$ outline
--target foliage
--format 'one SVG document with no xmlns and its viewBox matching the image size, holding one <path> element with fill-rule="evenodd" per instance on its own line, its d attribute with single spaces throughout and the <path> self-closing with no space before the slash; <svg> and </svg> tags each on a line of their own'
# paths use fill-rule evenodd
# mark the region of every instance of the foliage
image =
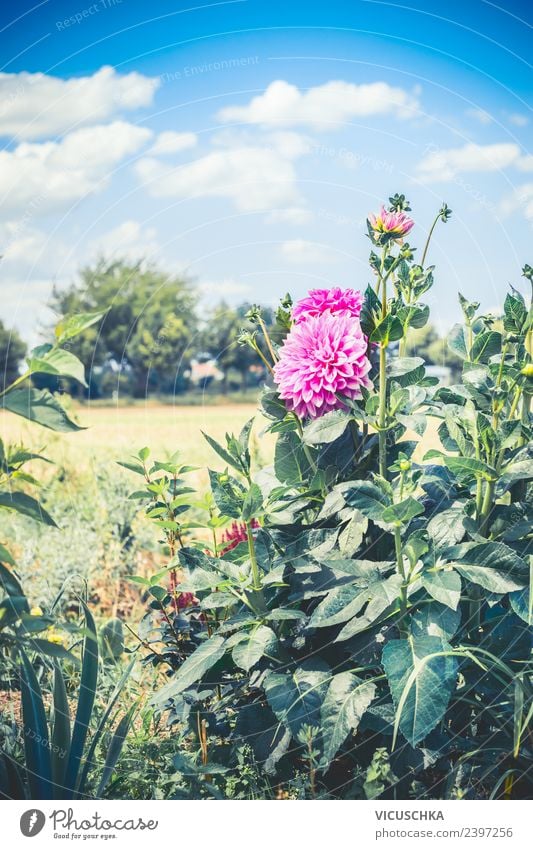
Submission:
<svg viewBox="0 0 533 849">
<path fill-rule="evenodd" d="M 19 365 L 26 353 L 26 345 L 15 330 L 8 330 L 2 321 L 0 321 L 0 392 L 8 386 L 16 379 L 19 373 Z"/>
<path fill-rule="evenodd" d="M 89 266 L 81 269 L 79 281 L 67 289 L 55 289 L 49 306 L 60 314 L 85 311 L 105 311 L 105 316 L 97 328 L 87 328 L 72 342 L 71 349 L 91 372 L 90 381 L 94 380 L 93 370 L 95 366 L 103 366 L 112 362 L 131 377 L 133 393 L 144 397 L 149 388 L 158 391 L 174 391 L 178 380 L 182 379 L 197 328 L 195 310 L 196 296 L 190 282 L 164 273 L 153 266 L 121 260 L 108 262 L 102 258 L 93 267 Z"/>
<path fill-rule="evenodd" d="M 425 326 L 430 312 L 422 299 L 433 283 L 434 267 L 425 265 L 429 239 L 419 264 L 402 236 L 412 228 L 404 196 L 393 197 L 390 210 L 368 220 L 374 286 L 367 286 L 359 322 L 368 339 L 374 389 L 363 389 L 359 400 L 339 396 L 338 409 L 305 422 L 287 410 L 274 388 L 264 390 L 261 405 L 277 441 L 273 467 L 253 469 L 248 448 L 251 423 L 237 436 L 227 434 L 225 446 L 207 439 L 227 468 L 223 473 L 210 471 L 211 494 L 203 503 L 209 519 L 196 528 L 198 504 L 180 477 L 185 471 L 175 457 L 158 481 L 151 479 L 160 464 L 147 471 L 145 448 L 133 467 L 147 482 L 139 495 L 165 534 L 172 582 L 165 587 L 165 573 L 147 580 L 152 612 L 165 620 L 163 631 L 140 639 L 149 663 L 165 662 L 168 681 L 154 697 L 153 706 L 190 733 L 196 759 L 193 779 L 221 789 L 238 768 L 246 744 L 266 783 L 301 789 L 307 797 L 481 798 L 530 795 L 532 758 L 528 732 L 531 710 L 530 630 L 532 615 L 530 588 L 531 478 L 532 308 L 515 288 L 507 295 L 502 332 L 460 295 L 465 321 L 450 332 L 450 349 L 464 362 L 461 382 L 445 388 L 426 375 L 423 358 L 407 356 L 411 329 Z M 419 462 L 412 456 L 429 416 L 438 420 L 441 446 Z M 273 367 L 284 351 L 259 324 Z M 220 527 L 235 522 L 236 544 L 227 548 L 220 537 Z M 444 204 L 430 229 L 451 216 Z"/>
<path fill-rule="evenodd" d="M 99 653 L 97 632 L 93 617 L 84 602 L 85 623 L 78 696 L 75 718 L 71 724 L 69 701 L 62 663 L 77 667 L 78 659 L 65 646 L 54 615 L 57 598 L 46 615 L 40 608 L 31 608 L 16 571 L 14 558 L 3 543 L 0 547 L 0 652 L 4 686 L 20 690 L 24 743 L 24 752 L 20 763 L 4 746 L 0 756 L 0 795 L 4 798 L 23 798 L 42 799 L 79 797 L 86 795 L 88 777 L 94 766 L 93 757 L 131 667 L 122 676 L 103 716 L 97 726 L 84 761 L 82 760 L 92 719 L 98 680 Z M 29 353 L 26 369 L 1 394 L 4 409 L 55 431 L 75 431 L 80 429 L 49 390 L 37 390 L 29 383 L 33 375 L 42 374 L 73 379 L 85 384 L 83 365 L 64 345 L 97 322 L 102 314 L 86 313 L 66 317 L 57 324 L 54 343 L 39 346 Z M 47 460 L 43 455 L 25 450 L 23 446 L 5 446 L 0 440 L 0 509 L 27 517 L 48 526 L 55 527 L 55 521 L 38 499 L 24 490 L 29 486 L 37 488 L 38 482 L 26 467 L 29 462 Z M 110 741 L 97 792 L 101 794 L 110 778 L 133 717 L 133 706 L 118 722 Z M 104 658 L 115 658 L 120 628 L 109 624 L 102 636 Z M 42 686 L 48 672 L 52 672 L 52 720 L 47 717 L 47 703 Z"/>
</svg>

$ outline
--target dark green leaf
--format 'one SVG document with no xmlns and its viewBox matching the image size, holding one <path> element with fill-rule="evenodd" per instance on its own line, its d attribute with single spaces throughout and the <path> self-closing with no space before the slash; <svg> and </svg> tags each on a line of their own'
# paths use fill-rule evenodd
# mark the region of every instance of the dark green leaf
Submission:
<svg viewBox="0 0 533 849">
<path fill-rule="evenodd" d="M 451 648 L 447 642 L 441 638 L 433 636 L 422 636 L 390 641 L 383 649 L 382 661 L 396 709 L 395 737 L 398 726 L 406 740 L 413 746 L 422 741 L 444 716 L 450 697 L 455 685 L 457 670 L 457 659 L 451 655 Z"/>
<path fill-rule="evenodd" d="M 363 681 L 350 672 L 343 672 L 333 676 L 321 708 L 321 721 L 324 762 L 321 766 L 326 770 L 349 734 L 356 731 L 362 716 L 374 698 L 376 689 L 374 683 Z"/>
<path fill-rule="evenodd" d="M 32 388 L 10 390 L 3 398 L 2 402 L 4 409 L 28 419 L 54 431 L 63 432 L 79 431 L 84 429 L 71 420 L 57 399 L 47 390 L 37 390 Z"/>
</svg>

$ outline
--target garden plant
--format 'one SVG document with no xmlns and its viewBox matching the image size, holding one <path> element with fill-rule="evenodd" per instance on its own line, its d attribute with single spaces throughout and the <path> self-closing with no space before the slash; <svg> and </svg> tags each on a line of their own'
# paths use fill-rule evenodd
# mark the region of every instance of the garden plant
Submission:
<svg viewBox="0 0 533 849">
<path fill-rule="evenodd" d="M 173 764 L 188 779 L 191 795 L 223 795 L 248 765 L 267 798 L 523 798 L 531 795 L 531 554 L 531 398 L 533 383 L 531 298 L 510 287 L 501 317 L 480 314 L 479 305 L 459 296 L 464 321 L 451 329 L 448 346 L 463 363 L 461 380 L 447 387 L 427 375 L 423 359 L 406 355 L 411 331 L 426 325 L 430 311 L 423 298 L 433 285 L 435 268 L 428 264 L 434 228 L 451 217 L 446 204 L 439 209 L 420 254 L 406 239 L 416 232 L 407 198 L 397 194 L 368 221 L 371 282 L 364 292 L 348 289 L 313 290 L 294 305 L 288 295 L 278 309 L 276 330 L 269 334 L 258 307 L 247 315 L 256 330 L 243 332 L 240 342 L 262 352 L 271 377 L 261 396 L 261 411 L 276 442 L 273 466 L 256 467 L 249 448 L 253 420 L 223 444 L 205 436 L 226 469 L 210 472 L 210 494 L 195 494 L 186 457 L 153 463 L 146 447 L 126 466 L 141 477 L 141 486 L 133 493 L 159 530 L 167 560 L 159 574 L 134 578 L 151 600 L 138 632 L 138 648 L 145 662 L 164 672 L 167 681 L 153 694 L 152 705 L 186 739 Z M 429 422 L 438 426 L 439 447 L 423 453 L 418 446 Z M 522 273 L 529 288 L 533 272 L 527 264 Z"/>
<path fill-rule="evenodd" d="M 20 696 L 20 726 L 14 735 L 2 731 L 2 746 L 0 752 L 0 798 L 69 799 L 102 794 L 112 774 L 137 707 L 136 702 L 118 717 L 113 712 L 134 663 L 127 665 L 111 689 L 105 709 L 98 714 L 95 706 L 97 687 L 101 686 L 105 664 L 121 654 L 121 622 L 111 622 L 104 626 L 99 637 L 93 616 L 81 595 L 83 588 L 77 587 L 78 606 L 81 622 L 72 619 L 60 621 L 58 613 L 65 586 L 59 592 L 47 611 L 33 607 L 17 574 L 16 562 L 5 545 L 0 544 L 0 672 L 3 690 Z M 35 375 L 51 375 L 85 383 L 84 367 L 80 360 L 64 347 L 77 335 L 100 320 L 101 314 L 88 313 L 65 317 L 56 327 L 54 343 L 40 346 L 29 353 L 26 370 L 1 392 L 2 407 L 6 410 L 56 432 L 73 432 L 81 429 L 49 389 L 35 389 L 30 379 Z M 27 492 L 28 487 L 38 492 L 39 483 L 32 470 L 36 462 L 48 462 L 45 456 L 27 450 L 21 445 L 5 445 L 0 439 L 0 509 L 17 513 L 54 528 L 55 521 L 36 496 Z M 105 734 L 107 736 L 103 763 L 94 755 Z M 95 784 L 94 770 L 100 774 Z M 71 717 L 73 699 L 75 716 Z M 108 727 L 116 721 L 111 733 Z"/>
</svg>

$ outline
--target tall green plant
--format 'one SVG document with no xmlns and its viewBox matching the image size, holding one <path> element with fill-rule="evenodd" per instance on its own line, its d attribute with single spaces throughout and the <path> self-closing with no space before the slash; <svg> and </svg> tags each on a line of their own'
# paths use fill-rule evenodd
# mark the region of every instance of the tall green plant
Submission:
<svg viewBox="0 0 533 849">
<path fill-rule="evenodd" d="M 429 238 L 419 265 L 404 238 L 413 226 L 405 196 L 397 195 L 368 223 L 374 284 L 366 289 L 359 317 L 357 293 L 317 292 L 300 303 L 288 315 L 286 301 L 279 312 L 281 347 L 268 339 L 275 386 L 264 391 L 261 407 L 277 440 L 272 468 L 251 469 L 247 445 L 249 429 L 239 437 L 228 435 L 225 446 L 208 441 L 228 468 L 209 474 L 218 518 L 242 523 L 247 543 L 224 550 L 188 533 L 176 555 L 184 575 L 179 590 L 194 595 L 183 634 L 191 622 L 210 622 L 195 640 L 200 642 L 154 699 L 157 706 L 191 728 L 206 771 L 211 739 L 225 740 L 216 757 L 236 766 L 244 743 L 272 781 L 294 783 L 307 771 L 309 796 L 475 797 L 527 794 L 532 758 L 527 728 L 531 718 L 530 639 L 532 621 L 530 547 L 531 428 L 532 310 L 514 288 L 505 300 L 503 332 L 462 297 L 464 321 L 450 332 L 450 348 L 465 361 L 460 384 L 444 388 L 426 374 L 422 358 L 404 356 L 411 328 L 424 326 L 430 311 L 421 299 L 433 284 L 434 267 L 425 265 Z M 420 460 L 415 452 L 430 417 L 438 419 L 440 445 Z M 367 337 L 370 371 L 360 352 L 360 327 Z M 430 229 L 451 216 L 444 204 Z"/>
</svg>

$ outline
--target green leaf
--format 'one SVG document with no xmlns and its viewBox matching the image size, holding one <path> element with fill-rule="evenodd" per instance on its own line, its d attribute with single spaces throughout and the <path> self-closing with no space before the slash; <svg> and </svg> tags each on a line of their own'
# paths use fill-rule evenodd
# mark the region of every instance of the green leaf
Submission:
<svg viewBox="0 0 533 849">
<path fill-rule="evenodd" d="M 387 375 L 391 380 L 414 371 L 424 364 L 424 360 L 419 357 L 403 357 L 399 358 L 391 358 L 387 363 Z"/>
<path fill-rule="evenodd" d="M 84 638 L 82 656 L 82 668 L 77 708 L 73 728 L 71 745 L 67 763 L 65 769 L 65 789 L 63 798 L 67 799 L 74 798 L 76 790 L 79 768 L 90 724 L 96 693 L 98 674 L 98 643 L 95 622 L 87 606 L 82 602 L 85 618 L 85 625 L 86 633 Z"/>
<path fill-rule="evenodd" d="M 368 527 L 368 519 L 362 515 L 359 511 L 355 511 L 353 516 L 345 527 L 341 532 L 338 539 L 339 549 L 341 553 L 344 557 L 350 557 L 354 555 L 360 547 Z"/>
<path fill-rule="evenodd" d="M 20 678 L 22 713 L 24 732 L 24 744 L 27 776 L 32 798 L 45 800 L 53 798 L 52 789 L 52 770 L 48 728 L 42 691 L 32 665 L 23 649 L 19 649 L 22 661 Z"/>
<path fill-rule="evenodd" d="M 65 768 L 70 749 L 71 739 L 70 713 L 66 688 L 60 665 L 56 659 L 54 663 L 53 706 L 53 728 L 51 745 L 52 759 L 52 771 L 56 797 L 61 799 L 61 792 L 63 788 Z"/>
<path fill-rule="evenodd" d="M 512 294 L 507 293 L 504 304 L 504 328 L 507 333 L 521 333 L 527 318 L 527 309 L 523 297 L 515 289 Z"/>
<path fill-rule="evenodd" d="M 422 741 L 444 716 L 455 684 L 457 671 L 457 659 L 451 655 L 451 647 L 444 639 L 434 636 L 421 636 L 391 641 L 385 645 L 382 655 L 382 661 L 396 710 L 395 731 L 393 741 L 394 747 L 398 726 L 407 741 L 414 747 Z"/>
<path fill-rule="evenodd" d="M 323 759 L 322 768 L 327 769 L 350 733 L 357 730 L 360 720 L 375 696 L 376 688 L 374 683 L 363 681 L 350 672 L 343 672 L 333 676 L 321 708 L 321 723 L 323 746 Z"/>
<path fill-rule="evenodd" d="M 264 655 L 272 653 L 275 649 L 277 645 L 277 637 L 269 626 L 260 625 L 246 633 L 243 639 L 233 648 L 232 657 L 236 665 L 247 672 L 254 666 L 255 666 Z"/>
<path fill-rule="evenodd" d="M 12 566 L 15 566 L 15 561 L 12 556 L 8 550 L 4 545 L 0 543 L 0 563 L 6 563 Z M 2 577 L 2 573 L 0 571 L 0 585 L 3 585 Z"/>
<path fill-rule="evenodd" d="M 269 705 L 276 716 L 291 732 L 295 738 L 303 725 L 320 726 L 320 710 L 331 676 L 328 665 L 319 659 L 305 661 L 291 673 L 271 672 L 266 676 L 263 686 Z"/>
<path fill-rule="evenodd" d="M 344 641 L 374 625 L 381 615 L 390 607 L 397 603 L 402 581 L 400 575 L 392 575 L 388 578 L 371 584 L 366 591 L 368 602 L 363 614 L 356 616 L 348 622 L 336 638 L 336 642 Z"/>
<path fill-rule="evenodd" d="M 447 545 L 452 545 L 460 541 L 464 537 L 465 531 L 463 523 L 465 516 L 465 509 L 464 504 L 457 502 L 446 509 L 436 513 L 428 524 L 427 528 L 429 537 L 437 548 Z"/>
<path fill-rule="evenodd" d="M 243 469 L 242 464 L 214 439 L 203 431 L 201 431 L 203 436 L 216 453 L 230 466 L 236 470 L 242 473 Z"/>
<path fill-rule="evenodd" d="M 455 610 L 457 609 L 461 595 L 461 579 L 459 574 L 452 569 L 429 569 L 422 574 L 422 584 L 431 596 L 437 601 Z"/>
<path fill-rule="evenodd" d="M 346 429 L 351 419 L 350 415 L 342 410 L 333 410 L 318 418 L 313 420 L 304 428 L 303 435 L 303 442 L 308 445 L 315 445 L 331 443 L 340 437 Z"/>
<path fill-rule="evenodd" d="M 49 514 L 36 499 L 22 492 L 0 492 L 0 508 L 4 508 L 28 516 L 36 521 L 46 524 L 53 527 L 58 527 Z"/>
<path fill-rule="evenodd" d="M 34 350 L 27 361 L 28 368 L 32 373 L 53 375 L 73 378 L 84 386 L 88 386 L 85 379 L 85 371 L 83 363 L 71 352 L 58 348 L 54 348 L 50 346 L 41 346 Z"/>
<path fill-rule="evenodd" d="M 32 388 L 10 390 L 2 399 L 3 408 L 13 413 L 35 422 L 42 426 L 58 432 L 66 432 L 79 431 L 84 429 L 71 420 L 61 405 L 48 390 L 37 390 Z"/>
<path fill-rule="evenodd" d="M 456 570 L 465 578 L 491 592 L 498 593 L 505 593 L 524 588 L 524 581 L 514 578 L 499 569 L 486 566 L 470 565 L 465 565 L 457 563 L 455 565 Z"/>
<path fill-rule="evenodd" d="M 533 624 L 533 595 L 531 592 L 531 585 L 530 585 L 521 590 L 516 591 L 509 593 L 509 601 L 514 612 L 530 626 Z"/>
<path fill-rule="evenodd" d="M 280 434 L 276 442 L 274 462 L 276 476 L 280 482 L 298 486 L 304 478 L 308 466 L 298 434 L 294 432 Z"/>
<path fill-rule="evenodd" d="M 235 478 L 231 478 L 227 473 L 219 473 L 209 470 L 210 481 L 214 499 L 218 508 L 223 515 L 233 518 L 240 518 L 241 514 L 245 491 L 241 484 Z"/>
<path fill-rule="evenodd" d="M 315 628 L 328 627 L 346 622 L 358 613 L 368 600 L 369 596 L 369 587 L 350 584 L 332 589 L 314 610 L 309 622 L 309 628 Z"/>
<path fill-rule="evenodd" d="M 459 477 L 464 478 L 481 477 L 489 481 L 497 479 L 497 474 L 495 469 L 482 461 L 472 457 L 464 457 L 444 456 L 444 463 L 450 470 Z"/>
<path fill-rule="evenodd" d="M 473 344 L 471 354 L 471 360 L 475 362 L 487 362 L 493 356 L 499 353 L 501 349 L 501 334 L 495 331 L 487 331 L 476 335 Z"/>
<path fill-rule="evenodd" d="M 170 682 L 157 693 L 153 702 L 160 705 L 176 696 L 201 679 L 206 672 L 224 655 L 226 649 L 224 637 L 215 635 L 199 645 L 193 653 L 184 662 Z"/>
<path fill-rule="evenodd" d="M 408 523 L 413 518 L 424 513 L 424 508 L 414 497 L 409 497 L 396 504 L 391 505 L 384 510 L 381 517 L 384 522 L 400 525 Z"/>
<path fill-rule="evenodd" d="M 106 757 L 96 795 L 101 797 L 112 775 L 119 758 L 124 745 L 125 740 L 137 709 L 137 704 L 133 704 L 124 716 L 120 720 L 112 736 L 107 748 Z"/>
<path fill-rule="evenodd" d="M 91 326 L 98 322 L 105 314 L 104 312 L 95 312 L 91 313 L 82 313 L 63 317 L 56 326 L 55 331 L 55 335 L 58 343 L 62 344 L 69 339 L 78 335 Z"/>
<path fill-rule="evenodd" d="M 380 342 L 384 345 L 388 345 L 391 342 L 401 339 L 403 335 L 403 326 L 399 318 L 389 313 L 378 322 L 372 331 L 370 338 L 370 342 Z"/>
<path fill-rule="evenodd" d="M 368 518 L 372 520 L 382 520 L 383 512 L 386 507 L 390 504 L 390 498 L 377 486 L 369 481 L 358 480 L 353 482 L 353 486 L 345 492 L 345 496 L 346 504 L 359 510 Z"/>
<path fill-rule="evenodd" d="M 480 543 L 469 543 L 453 546 L 445 550 L 444 555 L 446 559 L 467 566 L 481 566 L 485 568 L 493 567 L 507 574 L 513 573 L 520 578 L 525 577 L 529 571 L 526 562 L 510 547 L 501 542 L 488 541 Z"/>
<path fill-rule="evenodd" d="M 468 359 L 468 355 L 463 325 L 459 324 L 455 324 L 452 328 L 448 336 L 448 346 L 452 352 L 464 360 Z"/>
<path fill-rule="evenodd" d="M 248 491 L 245 496 L 242 508 L 242 517 L 243 521 L 248 522 L 253 518 L 257 517 L 261 511 L 263 506 L 263 498 L 261 489 L 256 483 L 252 483 L 250 486 Z"/>
<path fill-rule="evenodd" d="M 25 597 L 25 595 L 21 585 L 16 575 L 2 563 L 0 563 L 0 586 L 5 593 L 10 596 L 14 596 Z"/>
<path fill-rule="evenodd" d="M 419 608 L 411 614 L 410 628 L 411 632 L 414 637 L 423 636 L 436 636 L 449 641 L 454 635 L 460 626 L 461 620 L 460 610 L 453 610 L 449 607 L 436 601 L 429 601 L 431 602 L 421 604 Z"/>
</svg>

